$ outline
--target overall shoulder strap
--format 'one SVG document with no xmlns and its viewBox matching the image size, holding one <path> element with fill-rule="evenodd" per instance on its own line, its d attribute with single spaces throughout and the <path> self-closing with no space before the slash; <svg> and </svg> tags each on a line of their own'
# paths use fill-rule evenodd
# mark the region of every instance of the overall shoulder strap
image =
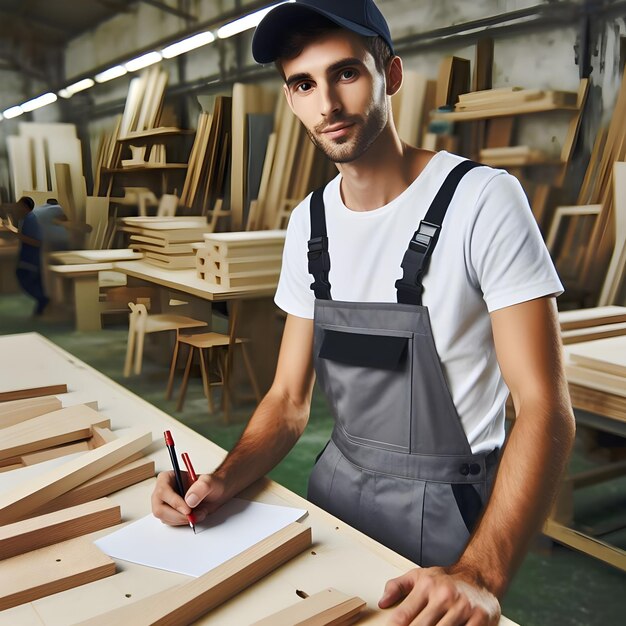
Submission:
<svg viewBox="0 0 626 626">
<path fill-rule="evenodd" d="M 329 282 L 330 260 L 328 249 L 328 241 L 323 198 L 324 187 L 319 188 L 313 192 L 310 203 L 310 212 L 311 234 L 308 244 L 308 269 L 314 280 L 310 287 L 314 292 L 317 299 L 331 300 L 331 286 Z"/>
<path fill-rule="evenodd" d="M 423 288 L 422 282 L 427 270 L 429 261 L 437 242 L 443 221 L 449 205 L 461 180 L 466 173 L 481 164 L 466 160 L 453 168 L 437 193 L 418 229 L 410 240 L 409 245 L 402 262 L 403 276 L 395 282 L 398 303 L 421 305 Z"/>
</svg>

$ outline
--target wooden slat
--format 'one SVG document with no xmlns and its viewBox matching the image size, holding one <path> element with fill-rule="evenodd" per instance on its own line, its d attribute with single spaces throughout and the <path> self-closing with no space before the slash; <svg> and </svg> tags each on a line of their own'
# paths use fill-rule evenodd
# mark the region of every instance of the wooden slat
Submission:
<svg viewBox="0 0 626 626">
<path fill-rule="evenodd" d="M 105 471 L 150 444 L 152 440 L 151 434 L 133 429 L 115 441 L 89 452 L 50 471 L 44 476 L 34 478 L 0 495 L 0 524 L 7 524 L 22 518 L 29 513 L 36 510 L 62 494 Z"/>
<path fill-rule="evenodd" d="M 92 543 L 83 538 L 76 538 L 67 541 L 13 557 L 0 563 L 0 610 L 5 610 L 14 606 L 82 585 L 115 574 L 115 562 L 104 554 Z"/>
<path fill-rule="evenodd" d="M 67 393 L 67 384 L 57 384 L 46 386 L 11 390 L 0 392 L 0 402 L 4 402 L 22 399 L 61 394 Z"/>
<path fill-rule="evenodd" d="M 121 522 L 121 511 L 119 505 L 114 504 L 106 498 L 97 500 L 62 510 L 6 525 L 0 527 L 0 561 L 20 554 L 80 536 L 115 525 Z"/>
<path fill-rule="evenodd" d="M 43 414 L 58 410 L 62 408 L 62 402 L 55 396 L 44 396 L 40 398 L 30 398 L 5 402 L 0 404 L 0 428 L 10 426 Z"/>
<path fill-rule="evenodd" d="M 252 626 L 328 626 L 348 625 L 355 622 L 366 607 L 366 602 L 359 597 L 346 595 L 335 589 L 329 588 L 300 601 L 284 609 L 254 623 Z"/>
<path fill-rule="evenodd" d="M 155 462 L 149 459 L 141 458 L 106 471 L 63 494 L 37 509 L 39 513 L 53 512 L 68 507 L 73 506 L 110 495 L 124 488 L 155 477 Z"/>
<path fill-rule="evenodd" d="M 70 442 L 90 438 L 93 426 L 110 426 L 110 421 L 104 416 L 84 405 L 75 405 L 32 418 L 28 420 L 3 429 L 0 441 L 0 460 L 17 456 Z"/>
<path fill-rule="evenodd" d="M 311 530 L 298 523 L 293 523 L 209 572 L 189 582 L 144 599 L 125 607 L 108 612 L 81 623 L 89 626 L 117 624 L 131 624 L 138 626 L 150 624 L 180 626 L 190 623 L 232 597 L 304 550 L 311 545 Z"/>
</svg>

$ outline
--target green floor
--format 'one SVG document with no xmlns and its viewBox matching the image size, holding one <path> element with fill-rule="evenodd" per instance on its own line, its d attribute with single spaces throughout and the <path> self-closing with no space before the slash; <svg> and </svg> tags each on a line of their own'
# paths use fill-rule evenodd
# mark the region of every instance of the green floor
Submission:
<svg viewBox="0 0 626 626">
<path fill-rule="evenodd" d="M 503 613 L 523 626 L 566 625 L 586 626 L 626 624 L 626 575 L 593 559 L 565 548 L 540 541 L 535 549 L 528 554 L 503 603 Z M 148 344 L 142 377 L 123 379 L 121 375 L 126 343 L 126 329 L 122 326 L 111 326 L 100 332 L 76 332 L 70 324 L 62 319 L 39 320 L 31 317 L 32 302 L 22 295 L 0 295 L 0 335 L 35 331 L 41 333 L 66 350 L 200 433 L 227 449 L 237 440 L 251 407 L 238 407 L 234 425 L 224 426 L 219 417 L 208 415 L 199 380 L 191 380 L 184 411 L 176 413 L 174 401 L 164 401 L 164 389 L 167 373 L 165 364 L 156 362 Z M 323 446 L 331 430 L 331 420 L 322 398 L 316 392 L 308 428 L 294 449 L 269 476 L 299 494 L 305 495 L 307 476 L 316 455 Z M 621 518 L 626 525 L 626 477 L 577 492 L 576 501 L 577 523 L 591 526 L 608 525 Z M 603 534 L 603 539 L 626 549 L 626 529 Z M 594 465 L 579 451 L 582 447 L 579 440 L 572 464 L 577 471 Z"/>
</svg>

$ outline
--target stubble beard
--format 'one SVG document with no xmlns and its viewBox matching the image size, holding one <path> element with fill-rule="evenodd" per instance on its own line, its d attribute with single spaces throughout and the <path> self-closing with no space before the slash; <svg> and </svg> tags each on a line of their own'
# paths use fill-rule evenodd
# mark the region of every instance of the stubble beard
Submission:
<svg viewBox="0 0 626 626">
<path fill-rule="evenodd" d="M 347 163 L 357 160 L 368 150 L 383 130 L 387 122 L 387 113 L 383 107 L 376 107 L 364 116 L 339 117 L 319 125 L 311 129 L 304 127 L 310 139 L 325 155 L 328 159 L 335 163 Z M 323 132 L 326 127 L 346 121 L 353 124 L 352 136 L 343 137 L 333 140 L 326 137 Z"/>
</svg>

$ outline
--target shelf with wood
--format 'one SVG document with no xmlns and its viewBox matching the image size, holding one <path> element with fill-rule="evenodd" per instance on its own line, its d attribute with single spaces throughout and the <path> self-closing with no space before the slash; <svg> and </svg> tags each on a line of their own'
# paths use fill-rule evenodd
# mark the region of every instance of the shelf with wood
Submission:
<svg viewBox="0 0 626 626">
<path fill-rule="evenodd" d="M 174 127 L 162 127 L 149 130 L 137 132 L 132 132 L 122 137 L 117 138 L 117 143 L 126 143 L 136 145 L 147 145 L 162 142 L 169 139 L 195 135 L 196 130 L 190 129 L 181 129 Z"/>
<path fill-rule="evenodd" d="M 431 119 L 442 121 L 470 121 L 485 120 L 497 117 L 508 117 L 536 113 L 540 113 L 554 111 L 568 111 L 575 112 L 579 110 L 578 104 L 574 105 L 556 105 L 551 103 L 535 102 L 531 101 L 514 106 L 473 111 L 445 112 L 436 112 L 431 114 Z"/>
<path fill-rule="evenodd" d="M 144 171 L 157 170 L 187 170 L 188 164 L 184 163 L 175 163 L 153 164 L 146 163 L 139 165 L 126 167 L 112 168 L 103 168 L 101 173 L 107 174 Z"/>
</svg>

